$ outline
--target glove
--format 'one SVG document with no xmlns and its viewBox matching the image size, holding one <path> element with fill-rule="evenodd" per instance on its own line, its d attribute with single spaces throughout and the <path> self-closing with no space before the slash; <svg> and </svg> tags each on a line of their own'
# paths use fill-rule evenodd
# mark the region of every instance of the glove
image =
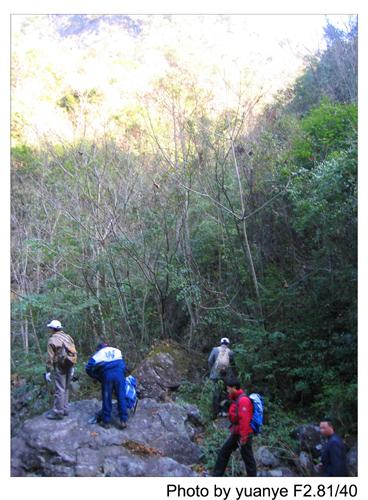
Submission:
<svg viewBox="0 0 368 500">
<path fill-rule="evenodd" d="M 241 438 L 240 441 L 240 446 L 242 446 L 246 444 L 247 442 L 247 438 L 243 439 L 245 438 Z"/>
<path fill-rule="evenodd" d="M 51 383 L 51 374 L 50 372 L 46 372 L 44 375 L 44 377 L 46 381 L 47 382 Z"/>
</svg>

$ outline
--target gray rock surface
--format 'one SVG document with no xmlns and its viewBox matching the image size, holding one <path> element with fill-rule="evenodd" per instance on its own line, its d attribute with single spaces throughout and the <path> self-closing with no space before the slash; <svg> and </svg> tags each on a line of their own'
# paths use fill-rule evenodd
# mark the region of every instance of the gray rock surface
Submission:
<svg viewBox="0 0 368 500">
<path fill-rule="evenodd" d="M 314 467 L 313 461 L 311 457 L 307 452 L 303 451 L 299 454 L 299 456 L 296 462 L 297 469 L 301 472 L 303 476 L 315 476 L 316 474 Z"/>
<path fill-rule="evenodd" d="M 12 476 L 25 476 L 29 475 L 42 476 L 192 476 L 196 475 L 189 466 L 199 461 L 202 453 L 194 441 L 199 429 L 190 419 L 189 415 L 196 413 L 192 405 L 180 406 L 174 403 L 159 403 L 152 399 L 144 399 L 140 401 L 135 415 L 128 420 L 128 429 L 120 430 L 114 426 L 107 430 L 96 424 L 89 424 L 88 421 L 100 408 L 101 403 L 95 399 L 82 401 L 71 404 L 69 416 L 61 420 L 48 420 L 44 414 L 26 421 L 18 435 L 12 439 Z"/>
<path fill-rule="evenodd" d="M 257 477 L 297 477 L 297 474 L 290 469 L 285 467 L 283 468 L 274 469 L 266 470 L 259 470 L 257 474 Z"/>
<path fill-rule="evenodd" d="M 269 448 L 265 446 L 260 446 L 256 451 L 254 455 L 256 460 L 257 464 L 261 466 L 272 467 L 277 467 L 279 464 L 279 460 L 275 455 Z"/>
<path fill-rule="evenodd" d="M 315 424 L 306 424 L 298 426 L 292 433 L 292 436 L 299 441 L 300 451 L 304 451 L 310 453 L 313 457 L 317 458 L 319 456 L 323 441 L 321 435 L 319 431 L 319 426 Z"/>
<path fill-rule="evenodd" d="M 171 392 L 177 390 L 181 384 L 182 375 L 175 362 L 174 358 L 167 352 L 160 352 L 146 358 L 134 372 L 139 384 L 139 388 L 143 397 L 153 398 L 160 401 L 166 401 Z"/>
</svg>

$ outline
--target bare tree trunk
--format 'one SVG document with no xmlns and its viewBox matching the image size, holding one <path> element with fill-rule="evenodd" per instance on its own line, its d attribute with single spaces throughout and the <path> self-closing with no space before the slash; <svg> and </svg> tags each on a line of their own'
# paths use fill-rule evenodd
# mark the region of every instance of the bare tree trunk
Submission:
<svg viewBox="0 0 368 500">
<path fill-rule="evenodd" d="M 29 351 L 29 343 L 28 326 L 28 322 L 27 318 L 23 318 L 25 319 L 21 321 L 21 330 L 23 342 L 23 346 L 26 354 L 28 355 Z"/>
<path fill-rule="evenodd" d="M 100 275 L 99 271 L 97 271 L 95 280 L 96 288 L 96 296 L 98 301 L 97 305 L 101 322 L 103 338 L 107 339 L 106 338 L 106 327 L 104 317 L 101 306 L 100 297 Z"/>
<path fill-rule="evenodd" d="M 263 323 L 263 312 L 258 283 L 251 251 L 248 238 L 245 217 L 245 206 L 244 193 L 241 181 L 240 174 L 235 152 L 233 139 L 234 138 L 230 137 L 232 153 L 238 183 L 240 204 L 241 204 L 241 210 L 243 215 L 242 228 L 243 238 L 245 246 L 252 278 L 256 296 L 257 300 L 260 318 Z M 230 131 L 230 121 L 227 115 L 228 125 Z"/>
<path fill-rule="evenodd" d="M 166 338 L 165 318 L 165 305 L 164 300 L 162 296 L 162 294 L 160 294 L 160 296 L 158 300 L 158 311 L 159 315 L 160 323 L 161 334 L 162 338 Z"/>
<path fill-rule="evenodd" d="M 145 312 L 146 302 L 148 295 L 148 288 L 146 288 L 143 299 L 142 310 L 142 316 L 141 333 L 142 331 L 141 338 L 141 342 L 142 344 L 146 344 L 147 340 L 147 334 L 146 321 Z"/>
<path fill-rule="evenodd" d="M 41 362 L 42 363 L 44 362 L 44 358 L 40 345 L 34 322 L 33 313 L 32 308 L 30 312 L 30 313 L 32 328 L 33 334 L 37 348 L 37 350 L 38 350 Z"/>
<path fill-rule="evenodd" d="M 186 191 L 185 196 L 185 201 L 183 217 L 183 247 L 185 259 L 186 266 L 189 271 L 189 276 L 192 285 L 192 273 L 193 275 L 192 267 L 193 261 L 192 252 L 190 244 L 189 219 L 188 221 L 189 201 L 189 193 L 190 192 Z M 185 300 L 189 314 L 190 318 L 190 333 L 188 342 L 188 346 L 191 347 L 192 340 L 193 334 L 196 331 L 198 323 L 198 313 L 197 308 L 195 302 L 191 300 L 191 293 L 189 297 L 185 297 Z"/>
</svg>

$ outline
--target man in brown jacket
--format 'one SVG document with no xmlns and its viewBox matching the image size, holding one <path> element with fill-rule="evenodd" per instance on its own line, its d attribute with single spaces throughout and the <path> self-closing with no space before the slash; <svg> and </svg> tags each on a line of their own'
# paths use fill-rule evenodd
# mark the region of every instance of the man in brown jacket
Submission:
<svg viewBox="0 0 368 500">
<path fill-rule="evenodd" d="M 51 382 L 51 371 L 53 371 L 55 387 L 55 395 L 54 408 L 46 414 L 47 418 L 52 419 L 61 419 L 68 414 L 68 407 L 69 387 L 72 376 L 73 376 L 74 366 L 77 360 L 77 354 L 74 342 L 71 336 L 63 332 L 61 323 L 57 320 L 52 320 L 47 326 L 51 334 L 47 347 L 47 355 L 45 379 L 47 382 Z"/>
</svg>

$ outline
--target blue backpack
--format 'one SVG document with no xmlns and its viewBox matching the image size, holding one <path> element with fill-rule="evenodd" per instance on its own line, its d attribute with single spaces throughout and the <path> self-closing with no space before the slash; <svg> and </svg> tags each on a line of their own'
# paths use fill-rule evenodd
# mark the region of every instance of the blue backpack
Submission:
<svg viewBox="0 0 368 500">
<path fill-rule="evenodd" d="M 126 385 L 126 404 L 128 409 L 136 408 L 135 407 L 136 405 L 138 400 L 137 387 L 137 381 L 135 377 L 131 375 L 130 375 L 125 379 Z"/>
<path fill-rule="evenodd" d="M 255 393 L 249 394 L 249 398 L 252 402 L 253 406 L 253 416 L 250 424 L 255 434 L 261 433 L 261 428 L 263 424 L 264 405 L 264 401 L 261 395 Z"/>
<path fill-rule="evenodd" d="M 238 417 L 238 402 L 241 397 L 248 397 L 252 403 L 253 407 L 253 415 L 251 420 L 250 425 L 253 430 L 254 434 L 257 434 L 261 433 L 261 428 L 263 424 L 264 402 L 262 396 L 256 393 L 253 393 L 248 396 L 244 395 L 239 396 L 236 402 L 236 411 Z"/>
</svg>

